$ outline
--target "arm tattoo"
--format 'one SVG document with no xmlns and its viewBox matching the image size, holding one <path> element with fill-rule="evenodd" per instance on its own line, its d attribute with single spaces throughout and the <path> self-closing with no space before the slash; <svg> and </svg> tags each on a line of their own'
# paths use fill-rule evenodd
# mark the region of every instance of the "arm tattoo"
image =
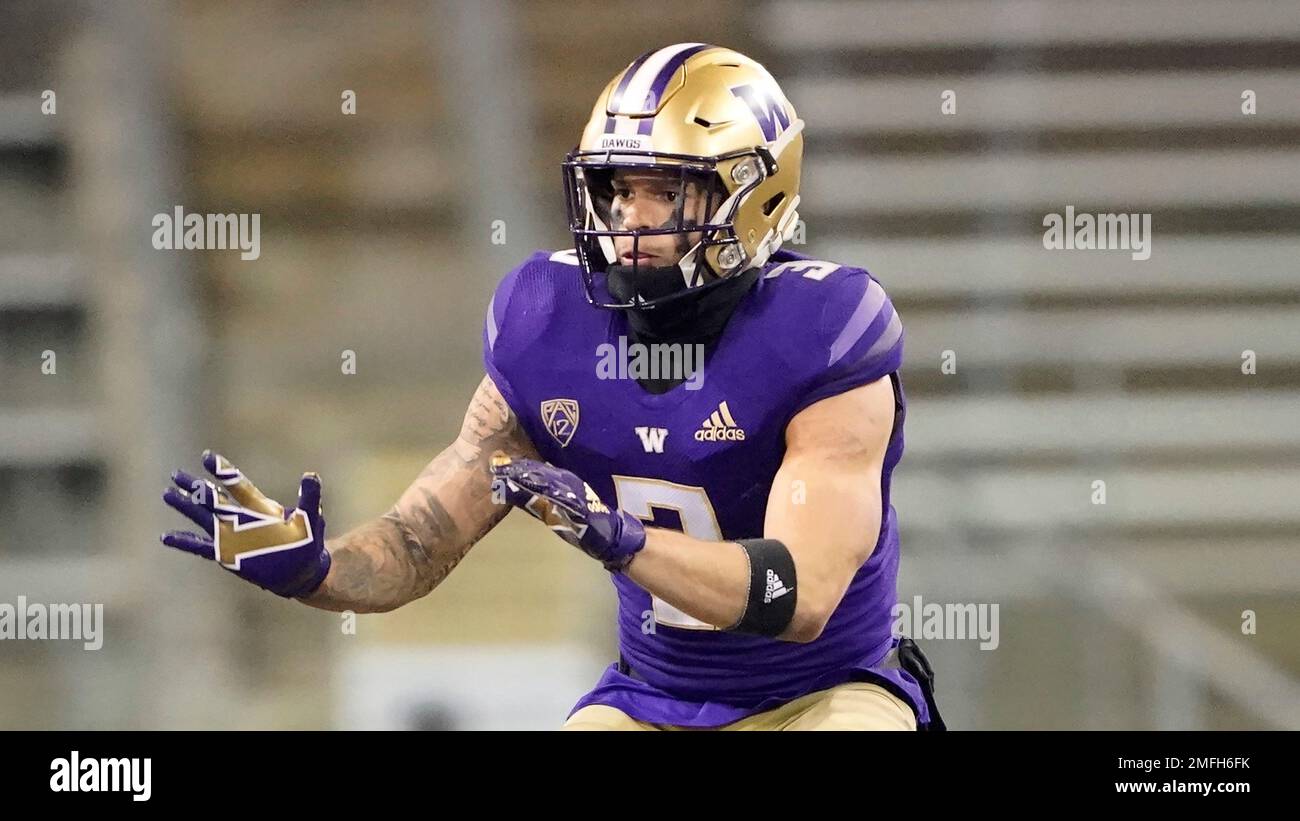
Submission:
<svg viewBox="0 0 1300 821">
<path fill-rule="evenodd" d="M 518 456 L 540 458 L 511 410 L 491 380 L 485 377 L 468 407 L 458 439 L 429 463 L 396 503 L 384 516 L 329 542 L 333 565 L 323 586 L 303 602 L 323 609 L 377 612 L 391 610 L 428 593 L 450 573 L 474 544 L 506 516 L 510 507 L 492 503 L 488 460 L 497 449 Z"/>
</svg>

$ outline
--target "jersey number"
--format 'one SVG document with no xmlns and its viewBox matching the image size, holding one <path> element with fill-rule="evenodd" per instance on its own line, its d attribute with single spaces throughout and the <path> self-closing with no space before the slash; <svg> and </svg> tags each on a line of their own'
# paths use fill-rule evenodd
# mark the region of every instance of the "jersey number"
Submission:
<svg viewBox="0 0 1300 821">
<path fill-rule="evenodd" d="M 765 275 L 765 279 L 775 278 L 788 271 L 793 273 L 802 271 L 804 278 L 820 281 L 840 267 L 837 263 L 814 260 L 796 260 L 784 263 L 774 268 Z"/>
<path fill-rule="evenodd" d="M 683 485 L 655 479 L 614 475 L 613 479 L 619 508 L 649 524 L 654 522 L 656 508 L 674 510 L 679 514 L 683 532 L 690 537 L 708 541 L 722 541 L 723 537 L 712 505 L 703 487 Z M 657 624 L 687 629 L 714 630 L 719 629 L 690 616 L 652 595 L 654 617 Z"/>
</svg>

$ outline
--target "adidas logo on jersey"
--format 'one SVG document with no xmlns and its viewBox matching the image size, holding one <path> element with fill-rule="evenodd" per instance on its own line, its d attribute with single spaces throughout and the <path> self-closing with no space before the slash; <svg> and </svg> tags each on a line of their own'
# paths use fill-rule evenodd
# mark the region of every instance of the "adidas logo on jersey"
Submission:
<svg viewBox="0 0 1300 821">
<path fill-rule="evenodd" d="M 772 570 L 768 568 L 767 572 L 764 599 L 764 604 L 769 603 L 775 599 L 780 597 L 789 592 L 777 574 Z"/>
<path fill-rule="evenodd" d="M 700 430 L 696 431 L 694 436 L 697 441 L 743 441 L 745 437 L 745 431 L 739 427 L 730 413 L 727 402 L 723 401 L 715 411 L 703 422 Z"/>
</svg>

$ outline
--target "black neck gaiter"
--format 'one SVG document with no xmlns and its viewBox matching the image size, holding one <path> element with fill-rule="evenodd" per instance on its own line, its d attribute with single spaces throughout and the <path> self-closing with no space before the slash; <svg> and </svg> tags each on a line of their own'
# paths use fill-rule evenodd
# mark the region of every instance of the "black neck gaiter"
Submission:
<svg viewBox="0 0 1300 821">
<path fill-rule="evenodd" d="M 703 344 L 707 355 L 711 353 L 736 307 L 757 281 L 760 269 L 752 268 L 704 290 L 697 295 L 687 295 L 667 305 L 647 310 L 631 308 L 623 310 L 628 320 L 630 341 L 643 344 Z M 661 394 L 682 383 L 685 379 L 640 379 L 641 386 L 652 394 Z"/>
</svg>

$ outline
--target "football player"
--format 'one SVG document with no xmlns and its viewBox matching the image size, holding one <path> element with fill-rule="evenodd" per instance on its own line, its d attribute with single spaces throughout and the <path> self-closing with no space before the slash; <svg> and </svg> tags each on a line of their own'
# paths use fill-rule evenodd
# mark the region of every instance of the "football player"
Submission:
<svg viewBox="0 0 1300 821">
<path fill-rule="evenodd" d="M 327 542 L 318 476 L 304 474 L 297 506 L 289 511 L 263 496 L 231 463 L 209 451 L 203 461 L 216 483 L 177 470 L 164 500 L 204 530 L 165 534 L 163 543 L 202 556 L 273 592 L 330 610 L 387 611 L 427 594 L 512 507 L 520 507 L 604 566 L 618 594 L 619 656 L 564 724 L 572 729 L 939 729 L 927 665 L 913 643 L 890 635 L 899 557 L 898 524 L 890 499 L 891 476 L 903 450 L 902 325 L 883 288 L 865 270 L 783 251 L 798 219 L 803 122 L 765 68 L 731 49 L 692 43 L 659 48 L 637 58 L 602 90 L 578 145 L 563 164 L 573 250 L 533 254 L 501 281 L 487 310 L 483 340 L 486 371 L 455 442 L 434 459 L 385 516 Z M 620 339 L 644 345 L 699 345 L 707 354 L 696 372 L 614 380 L 596 372 L 596 351 Z"/>
</svg>

